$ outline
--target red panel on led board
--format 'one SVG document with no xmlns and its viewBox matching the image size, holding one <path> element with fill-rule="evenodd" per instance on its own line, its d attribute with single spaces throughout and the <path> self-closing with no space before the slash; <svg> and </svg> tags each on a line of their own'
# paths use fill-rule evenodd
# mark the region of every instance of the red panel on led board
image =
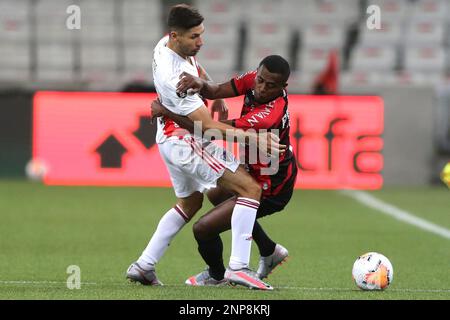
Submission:
<svg viewBox="0 0 450 320">
<path fill-rule="evenodd" d="M 150 102 L 156 98 L 156 94 L 132 93 L 52 92 L 38 92 L 34 97 L 33 134 L 33 157 L 44 162 L 49 169 L 43 181 L 51 185 L 94 185 L 171 186 L 170 179 L 155 142 L 156 124 L 150 124 L 149 118 Z M 300 167 L 296 188 L 331 189 L 346 188 L 367 189 L 379 189 L 382 185 L 383 157 L 381 153 L 383 146 L 383 102 L 379 97 L 357 96 L 322 96 L 290 95 L 289 102 L 291 129 L 291 143 Z M 239 116 L 242 104 L 242 96 L 226 100 L 230 110 L 230 118 L 235 118 Z"/>
</svg>

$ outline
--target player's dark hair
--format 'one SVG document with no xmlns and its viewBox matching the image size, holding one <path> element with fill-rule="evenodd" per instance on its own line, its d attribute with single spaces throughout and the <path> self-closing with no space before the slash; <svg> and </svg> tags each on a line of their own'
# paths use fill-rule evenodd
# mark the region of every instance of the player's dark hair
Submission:
<svg viewBox="0 0 450 320">
<path fill-rule="evenodd" d="M 268 71 L 272 73 L 276 73 L 282 75 L 284 83 L 285 81 L 286 83 L 290 75 L 290 67 L 288 62 L 282 57 L 278 55 L 270 55 L 266 57 L 260 62 L 259 66 L 260 68 L 263 64 L 265 66 Z"/>
<path fill-rule="evenodd" d="M 168 17 L 168 23 L 169 30 L 178 29 L 185 31 L 201 24 L 204 19 L 202 15 L 194 8 L 186 4 L 179 4 L 171 7 Z"/>
</svg>

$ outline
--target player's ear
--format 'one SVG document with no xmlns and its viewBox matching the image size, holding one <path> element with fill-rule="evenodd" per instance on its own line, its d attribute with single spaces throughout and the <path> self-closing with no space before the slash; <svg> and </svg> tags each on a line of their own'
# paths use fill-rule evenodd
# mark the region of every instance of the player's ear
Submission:
<svg viewBox="0 0 450 320">
<path fill-rule="evenodd" d="M 176 39 L 178 36 L 178 34 L 176 30 L 170 30 L 169 33 L 169 38 L 173 40 L 177 40 Z"/>
</svg>

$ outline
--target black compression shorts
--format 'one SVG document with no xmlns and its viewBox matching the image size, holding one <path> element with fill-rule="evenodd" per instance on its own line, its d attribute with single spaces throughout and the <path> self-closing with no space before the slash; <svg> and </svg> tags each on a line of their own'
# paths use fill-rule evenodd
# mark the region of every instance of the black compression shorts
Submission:
<svg viewBox="0 0 450 320">
<path fill-rule="evenodd" d="M 275 196 L 270 196 L 262 199 L 260 203 L 259 210 L 258 208 L 256 219 L 260 218 L 265 216 L 270 215 L 276 212 L 282 211 L 286 205 L 287 205 L 291 198 L 293 193 L 293 187 L 291 190 L 282 194 L 279 194 Z"/>
</svg>

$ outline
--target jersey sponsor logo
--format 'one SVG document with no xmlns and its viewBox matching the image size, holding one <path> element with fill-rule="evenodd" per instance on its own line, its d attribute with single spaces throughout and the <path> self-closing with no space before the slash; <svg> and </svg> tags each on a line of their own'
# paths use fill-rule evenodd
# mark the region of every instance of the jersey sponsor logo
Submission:
<svg viewBox="0 0 450 320">
<path fill-rule="evenodd" d="M 258 117 L 261 120 L 268 116 L 270 114 L 271 110 L 271 107 L 270 109 L 269 106 L 262 111 L 258 113 L 257 113 L 250 118 L 248 119 L 248 123 L 253 127 L 254 125 L 259 123 Z"/>
</svg>

